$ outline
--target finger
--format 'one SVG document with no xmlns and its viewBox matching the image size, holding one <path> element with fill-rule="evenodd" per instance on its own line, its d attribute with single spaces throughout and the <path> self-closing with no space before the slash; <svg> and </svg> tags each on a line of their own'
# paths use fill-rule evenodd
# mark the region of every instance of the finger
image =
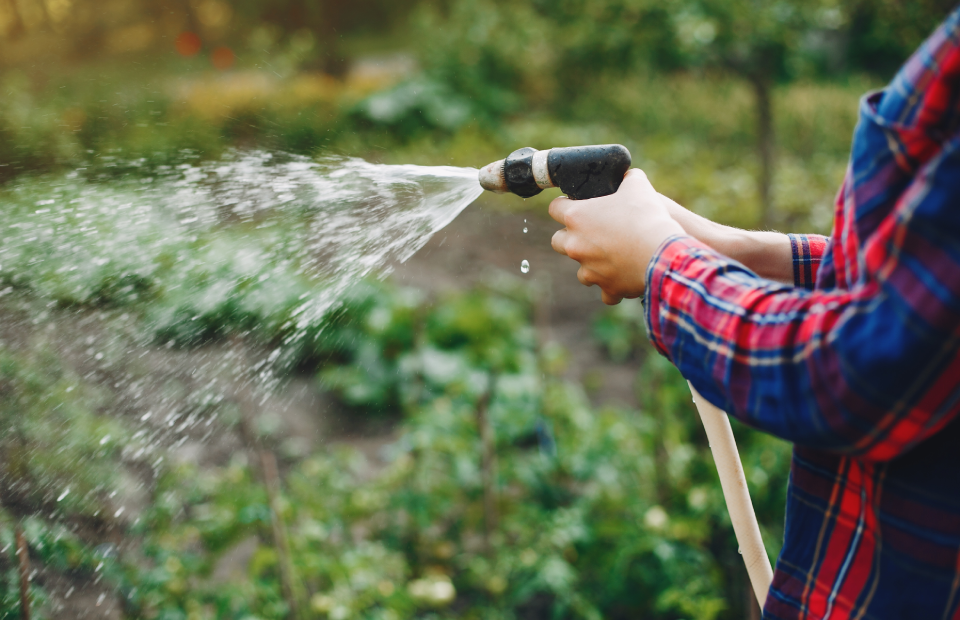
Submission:
<svg viewBox="0 0 960 620">
<path fill-rule="evenodd" d="M 565 218 L 567 212 L 572 205 L 573 201 L 564 196 L 560 196 L 551 201 L 548 211 L 550 216 L 556 221 L 561 224 L 566 225 Z"/>
<path fill-rule="evenodd" d="M 652 190 L 652 186 L 647 176 L 644 171 L 638 168 L 633 168 L 628 170 L 621 185 L 621 189 L 625 187 L 630 188 L 639 186 L 642 187 L 650 187 Z"/>
<path fill-rule="evenodd" d="M 614 295 L 609 294 L 603 290 L 601 293 L 601 299 L 605 304 L 610 305 L 614 305 L 619 304 L 622 300 L 622 298 Z"/>
<path fill-rule="evenodd" d="M 562 229 L 553 234 L 551 241 L 551 247 L 558 253 L 567 256 L 566 245 L 569 239 L 570 235 L 569 231 L 566 229 Z"/>
<path fill-rule="evenodd" d="M 632 182 L 644 182 L 649 183 L 649 179 L 643 170 L 639 168 L 632 168 L 627 171 L 624 177 L 624 181 L 629 180 Z"/>
<path fill-rule="evenodd" d="M 593 286 L 597 283 L 596 278 L 596 274 L 582 266 L 578 269 L 577 276 L 578 280 L 584 285 L 589 287 Z"/>
</svg>

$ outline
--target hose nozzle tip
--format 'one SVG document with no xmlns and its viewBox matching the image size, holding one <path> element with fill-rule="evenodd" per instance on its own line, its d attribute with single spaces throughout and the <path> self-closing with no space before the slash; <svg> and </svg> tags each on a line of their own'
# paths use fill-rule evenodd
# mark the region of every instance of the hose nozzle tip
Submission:
<svg viewBox="0 0 960 620">
<path fill-rule="evenodd" d="M 506 184 L 506 180 L 504 174 L 504 160 L 498 160 L 483 167 L 479 172 L 479 181 L 484 190 L 492 191 L 496 193 L 505 193 L 509 191 Z"/>
</svg>

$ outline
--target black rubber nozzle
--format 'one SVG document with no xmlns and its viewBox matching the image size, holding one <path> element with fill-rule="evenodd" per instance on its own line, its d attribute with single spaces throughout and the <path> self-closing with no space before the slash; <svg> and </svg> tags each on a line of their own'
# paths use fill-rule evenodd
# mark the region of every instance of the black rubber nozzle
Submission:
<svg viewBox="0 0 960 620">
<path fill-rule="evenodd" d="M 630 152 L 622 145 L 614 144 L 550 149 L 547 160 L 548 169 L 551 180 L 569 197 L 577 200 L 594 198 L 612 194 L 617 191 L 631 165 L 632 160 Z"/>
<path fill-rule="evenodd" d="M 588 199 L 612 194 L 616 192 L 631 164 L 631 155 L 625 147 L 614 144 L 550 149 L 546 151 L 539 151 L 529 147 L 516 150 L 504 159 L 485 166 L 479 173 L 480 184 L 485 189 L 496 192 L 510 192 L 523 197 L 531 197 L 550 187 L 558 187 L 571 199 Z"/>
</svg>

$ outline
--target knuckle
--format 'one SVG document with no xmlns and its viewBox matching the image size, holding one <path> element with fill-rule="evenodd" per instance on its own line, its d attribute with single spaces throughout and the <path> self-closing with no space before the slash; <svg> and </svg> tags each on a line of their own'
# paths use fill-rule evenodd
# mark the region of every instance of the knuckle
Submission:
<svg viewBox="0 0 960 620">
<path fill-rule="evenodd" d="M 551 201 L 548 207 L 548 214 L 555 220 L 562 223 L 564 219 L 564 206 L 568 199 L 562 196 L 560 196 Z"/>
<path fill-rule="evenodd" d="M 569 228 L 577 228 L 582 222 L 582 209 L 571 205 L 566 211 L 564 217 L 565 225 Z"/>
<path fill-rule="evenodd" d="M 631 185 L 644 186 L 650 186 L 651 184 L 645 172 L 641 169 L 637 168 L 632 168 L 628 173 L 626 179 Z"/>
<path fill-rule="evenodd" d="M 565 253 L 563 234 L 562 230 L 555 232 L 551 239 L 551 247 L 556 251 L 561 253 Z"/>
<path fill-rule="evenodd" d="M 594 286 L 596 282 L 595 274 L 589 270 L 581 267 L 577 275 L 579 281 L 583 284 L 587 286 Z"/>
</svg>

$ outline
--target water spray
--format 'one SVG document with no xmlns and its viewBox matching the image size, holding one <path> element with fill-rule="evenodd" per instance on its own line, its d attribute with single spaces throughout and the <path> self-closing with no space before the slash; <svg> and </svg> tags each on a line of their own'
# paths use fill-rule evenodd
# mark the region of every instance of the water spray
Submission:
<svg viewBox="0 0 960 620">
<path fill-rule="evenodd" d="M 479 182 L 484 189 L 498 193 L 510 192 L 525 198 L 539 194 L 542 190 L 557 187 L 570 198 L 580 200 L 610 195 L 616 192 L 631 164 L 631 155 L 625 147 L 614 144 L 550 149 L 541 151 L 528 147 L 516 150 L 504 159 L 489 164 L 479 171 Z M 700 396 L 690 384 L 694 400 L 705 429 L 718 472 L 727 507 L 756 598 L 762 608 L 772 581 L 773 572 L 765 550 L 734 437 L 727 415 Z"/>
</svg>

